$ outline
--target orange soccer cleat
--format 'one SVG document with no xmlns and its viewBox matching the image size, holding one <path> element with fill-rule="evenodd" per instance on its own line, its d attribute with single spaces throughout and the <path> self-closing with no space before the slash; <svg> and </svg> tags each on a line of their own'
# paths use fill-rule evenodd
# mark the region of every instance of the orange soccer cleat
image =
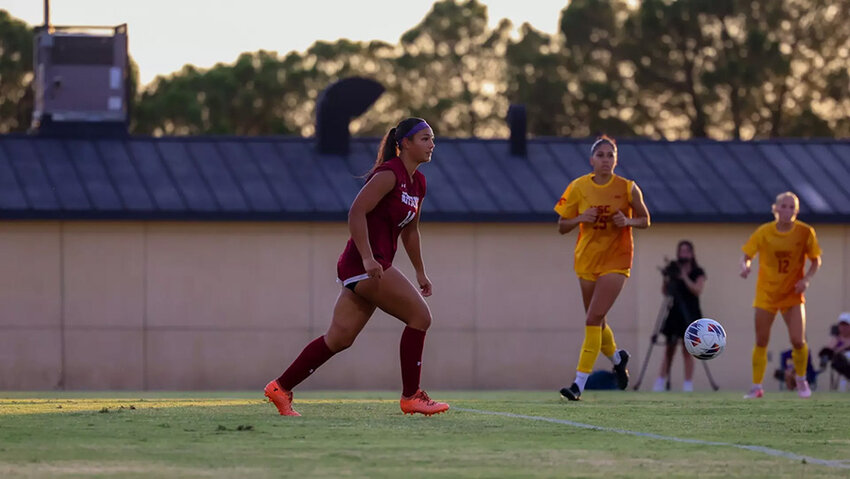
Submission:
<svg viewBox="0 0 850 479">
<path fill-rule="evenodd" d="M 265 387 L 264 392 L 266 397 L 268 397 L 270 402 L 274 403 L 281 415 L 288 416 L 302 416 L 292 408 L 292 392 L 281 388 L 276 380 L 271 380 Z"/>
<path fill-rule="evenodd" d="M 402 396 L 400 403 L 400 407 L 404 414 L 413 414 L 418 413 L 429 416 L 447 411 L 450 406 L 446 403 L 438 402 L 431 400 L 427 393 L 420 388 L 415 394 L 409 397 Z"/>
</svg>

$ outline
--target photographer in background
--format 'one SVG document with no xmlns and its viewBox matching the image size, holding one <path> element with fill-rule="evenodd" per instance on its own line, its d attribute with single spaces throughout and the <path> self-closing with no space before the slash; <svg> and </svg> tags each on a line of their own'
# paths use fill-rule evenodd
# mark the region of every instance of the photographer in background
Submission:
<svg viewBox="0 0 850 479">
<path fill-rule="evenodd" d="M 684 334 L 687 327 L 690 323 L 702 317 L 699 298 L 706 280 L 706 274 L 696 261 L 693 244 L 687 240 L 681 240 L 677 246 L 677 259 L 669 263 L 662 271 L 663 279 L 662 294 L 672 297 L 672 304 L 661 331 L 666 337 L 666 347 L 659 374 L 652 391 L 663 391 L 667 389 L 671 364 L 677 345 L 681 345 L 685 379 L 681 390 L 688 392 L 693 391 L 693 380 L 694 360 L 684 346 Z"/>
<path fill-rule="evenodd" d="M 832 368 L 846 379 L 850 379 L 850 312 L 845 312 L 840 314 L 837 325 L 834 326 L 835 330 L 829 343 L 826 347 L 822 348 L 819 355 L 822 364 L 831 363 Z"/>
</svg>

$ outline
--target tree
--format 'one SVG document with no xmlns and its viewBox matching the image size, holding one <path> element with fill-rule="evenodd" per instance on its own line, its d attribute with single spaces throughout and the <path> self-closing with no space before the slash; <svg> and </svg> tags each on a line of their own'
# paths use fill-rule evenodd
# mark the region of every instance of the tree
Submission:
<svg viewBox="0 0 850 479">
<path fill-rule="evenodd" d="M 745 127 L 748 131 L 747 137 L 752 137 L 768 123 L 778 121 L 780 116 L 768 113 L 771 108 L 770 101 L 762 94 L 776 86 L 782 91 L 784 81 L 790 70 L 790 59 L 782 50 L 780 41 L 771 32 L 775 31 L 784 14 L 780 3 L 766 4 L 729 0 L 713 3 L 702 0 L 699 5 L 706 14 L 702 29 L 713 51 L 719 51 L 712 70 L 704 72 L 702 77 L 706 87 L 715 92 L 719 101 L 719 111 L 727 111 L 726 125 L 731 119 L 731 134 L 734 139 L 741 139 Z M 718 118 L 717 125 L 723 127 L 724 118 Z M 781 99 L 776 108 L 781 108 Z"/>
<path fill-rule="evenodd" d="M 23 131 L 27 129 L 31 121 L 33 106 L 33 96 L 31 90 L 31 85 L 33 78 L 32 52 L 33 48 L 33 31 L 27 24 L 12 17 L 5 10 L 0 10 L 0 133 Z"/>
<path fill-rule="evenodd" d="M 364 76 L 380 82 L 387 89 L 372 108 L 350 124 L 354 135 L 381 135 L 400 118 L 413 114 L 428 118 L 440 136 L 504 137 L 508 134 L 505 118 L 509 102 L 526 104 L 529 134 L 535 135 L 584 136 L 604 132 L 619 136 L 637 135 L 656 138 L 759 138 L 783 136 L 850 136 L 850 26 L 841 12 L 850 11 L 850 0 L 785 0 L 781 2 L 755 2 L 751 0 L 644 0 L 638 4 L 624 0 L 570 0 L 562 11 L 558 31 L 550 36 L 524 24 L 514 39 L 512 23 L 504 19 L 494 28 L 488 27 L 487 7 L 478 0 L 441 0 L 395 44 L 381 42 L 317 41 L 305 53 L 291 52 L 284 56 L 265 51 L 241 54 L 233 63 L 201 69 L 188 65 L 174 74 L 159 77 L 137 94 L 138 78 L 134 62 L 130 62 L 132 132 L 152 134 L 228 134 L 251 135 L 285 134 L 314 135 L 317 97 L 329 84 L 349 76 Z M 32 29 L 0 10 L 0 132 L 25 130 L 31 117 Z"/>
<path fill-rule="evenodd" d="M 293 54 L 281 61 L 274 52 L 259 51 L 254 53 L 241 54 L 232 65 L 218 64 L 207 70 L 201 70 L 193 66 L 186 66 L 178 73 L 165 77 L 157 77 L 152 85 L 142 93 L 134 116 L 136 132 L 159 135 L 214 134 L 261 135 L 278 134 L 291 134 L 297 132 L 287 117 L 298 115 L 298 104 L 290 100 L 294 90 L 296 94 L 302 93 L 299 87 L 299 70 L 292 71 Z"/>
<path fill-rule="evenodd" d="M 488 28 L 487 7 L 476 0 L 461 2 L 443 0 L 434 4 L 431 10 L 421 22 L 401 37 L 403 53 L 395 62 L 399 80 L 392 85 L 399 99 L 412 111 L 434 123 L 437 133 L 455 136 L 503 136 L 507 134 L 505 119 L 508 105 L 504 96 L 506 89 L 504 53 L 507 49 L 511 23 L 503 20 L 494 31 Z"/>
<path fill-rule="evenodd" d="M 389 70 L 380 53 L 393 48 L 377 42 L 366 44 L 341 40 L 335 43 L 317 42 L 304 54 L 292 52 L 282 59 L 274 52 L 261 51 L 242 54 L 232 65 L 218 64 L 206 71 L 187 65 L 178 73 L 165 77 L 157 77 L 152 86 L 142 93 L 135 116 L 135 131 L 140 133 L 178 135 L 189 134 L 229 134 L 252 135 L 293 134 L 308 136 L 314 133 L 314 115 L 318 94 L 330 84 L 342 78 L 355 75 L 380 76 L 379 70 Z M 367 120 L 365 130 L 371 126 Z"/>
<path fill-rule="evenodd" d="M 304 136 L 314 134 L 314 123 L 317 99 L 323 90 L 337 81 L 347 77 L 356 76 L 370 78 L 382 84 L 388 92 L 392 89 L 397 80 L 393 64 L 398 55 L 398 47 L 383 42 L 375 41 L 367 43 L 350 41 L 342 39 L 334 43 L 316 42 L 299 60 L 297 69 L 301 72 L 298 85 L 293 84 L 289 89 L 292 94 L 291 103 L 299 103 L 300 115 L 294 119 L 301 125 L 299 129 Z M 360 117 L 352 121 L 351 129 L 354 134 L 381 136 L 405 114 L 404 105 L 399 103 L 392 93 L 384 93 L 370 110 Z M 302 88 L 297 93 L 295 88 Z"/>
<path fill-rule="evenodd" d="M 850 136 L 850 48 L 850 24 L 846 20 L 846 13 L 850 7 L 850 0 L 788 0 L 780 3 L 784 6 L 783 15 L 772 32 L 780 43 L 784 53 L 789 57 L 790 68 L 779 84 L 772 89 L 776 98 L 773 114 L 777 119 L 771 126 L 769 136 Z"/>
<path fill-rule="evenodd" d="M 318 41 L 303 54 L 292 52 L 281 60 L 275 52 L 245 53 L 232 65 L 219 64 L 205 71 L 189 66 L 169 77 L 158 77 L 153 86 L 142 93 L 135 117 L 136 131 L 153 134 L 184 134 L 229 133 L 246 135 L 292 133 L 308 136 L 314 133 L 314 116 L 318 94 L 333 82 L 349 76 L 365 76 L 384 84 L 386 92 L 369 112 L 351 123 L 354 134 L 381 135 L 400 118 L 413 114 L 428 118 L 439 134 L 451 136 L 494 136 L 507 134 L 504 70 L 504 56 L 510 24 L 504 22 L 494 31 L 487 27 L 486 7 L 473 0 L 461 3 L 445 0 L 436 3 L 420 24 L 403 34 L 400 47 L 380 42 L 365 43 L 342 40 L 333 43 Z"/>
<path fill-rule="evenodd" d="M 635 127 L 644 135 L 671 138 L 690 137 L 704 137 L 708 135 L 710 105 L 716 100 L 702 82 L 701 73 L 715 69 L 713 63 L 714 55 L 701 31 L 700 14 L 695 8 L 697 0 L 645 0 L 631 15 L 624 25 L 626 41 L 623 46 L 622 58 L 627 58 L 634 75 L 639 115 L 642 124 Z"/>
<path fill-rule="evenodd" d="M 550 136 L 569 134 L 569 126 L 570 120 L 565 107 L 567 92 L 566 70 L 563 66 L 565 62 L 563 52 L 553 38 L 532 28 L 529 24 L 523 24 L 518 41 L 509 42 L 506 52 L 506 58 L 508 78 L 507 95 L 511 102 L 526 105 L 528 132 L 533 135 Z"/>
<path fill-rule="evenodd" d="M 644 126 L 634 125 L 638 130 L 650 135 L 660 133 L 667 137 L 754 138 L 793 134 L 802 136 L 829 135 L 832 128 L 839 128 L 849 112 L 847 77 L 850 28 L 837 13 L 850 7 L 849 1 L 799 0 L 776 2 L 754 2 L 748 0 L 644 0 L 625 24 L 627 42 L 622 58 L 632 59 Z"/>
<path fill-rule="evenodd" d="M 569 134 L 576 136 L 586 136 L 604 132 L 619 136 L 630 136 L 636 132 L 630 122 L 636 106 L 635 89 L 630 72 L 623 70 L 629 66 L 623 59 L 623 26 L 630 9 L 624 0 L 574 0 L 562 11 L 559 32 L 562 36 L 567 76 L 568 99 L 565 103 Z"/>
</svg>

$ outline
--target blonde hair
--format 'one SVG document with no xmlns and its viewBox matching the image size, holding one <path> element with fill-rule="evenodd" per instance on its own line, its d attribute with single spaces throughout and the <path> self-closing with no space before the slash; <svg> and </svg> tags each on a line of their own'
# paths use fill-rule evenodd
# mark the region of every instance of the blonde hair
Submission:
<svg viewBox="0 0 850 479">
<path fill-rule="evenodd" d="M 777 195 L 774 202 L 772 206 L 772 211 L 776 219 L 778 219 L 777 206 L 784 198 L 789 197 L 793 199 L 795 204 L 795 212 L 794 217 L 799 212 L 800 206 L 800 202 L 798 196 L 794 193 L 790 191 L 786 191 Z"/>
</svg>

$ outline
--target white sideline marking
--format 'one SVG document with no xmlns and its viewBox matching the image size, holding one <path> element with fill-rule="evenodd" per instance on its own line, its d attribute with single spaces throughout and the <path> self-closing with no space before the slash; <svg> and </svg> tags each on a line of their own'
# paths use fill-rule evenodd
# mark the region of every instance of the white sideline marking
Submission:
<svg viewBox="0 0 850 479">
<path fill-rule="evenodd" d="M 676 442 L 704 445 L 732 447 L 765 454 L 813 464 L 823 465 L 828 467 L 850 469 L 850 461 L 842 460 L 827 460 L 774 449 L 762 446 L 739 444 L 683 438 L 622 429 L 605 427 L 565 420 L 538 416 L 532 416 L 503 412 L 490 411 L 453 407 L 453 410 L 482 414 L 547 422 L 567 425 L 579 428 L 622 434 Z"/>
</svg>

